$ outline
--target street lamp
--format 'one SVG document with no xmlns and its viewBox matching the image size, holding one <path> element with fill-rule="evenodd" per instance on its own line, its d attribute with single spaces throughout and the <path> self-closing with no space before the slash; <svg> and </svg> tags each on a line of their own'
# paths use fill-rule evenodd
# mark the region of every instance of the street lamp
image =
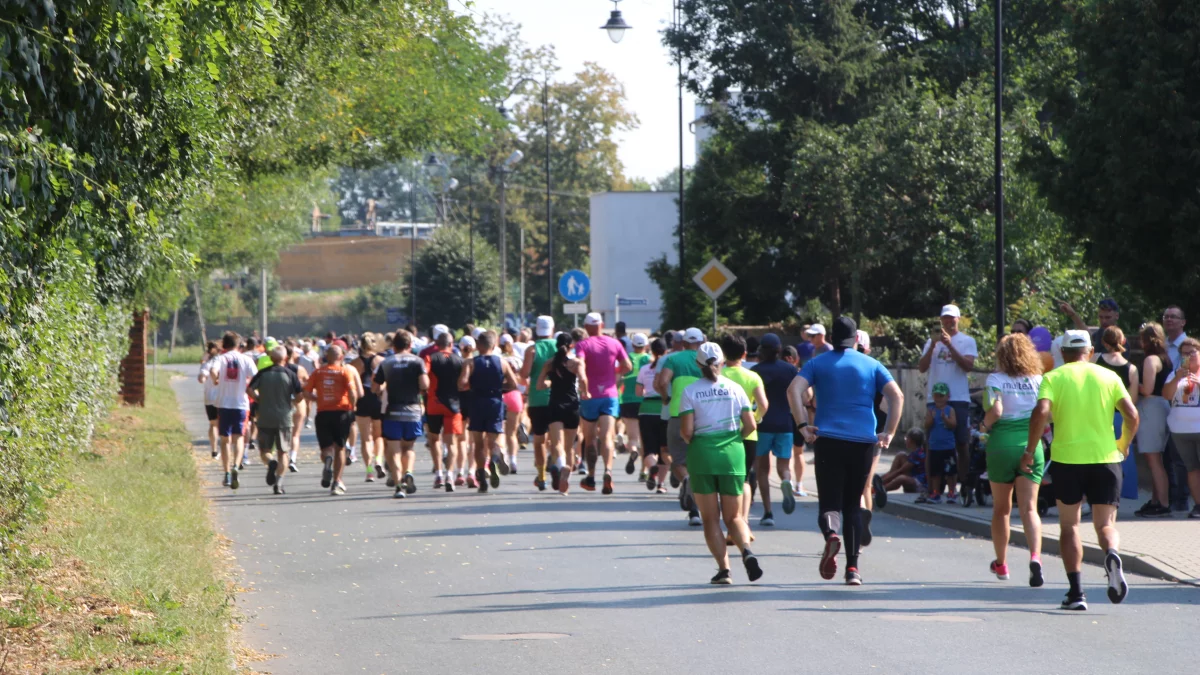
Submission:
<svg viewBox="0 0 1200 675">
<path fill-rule="evenodd" d="M 511 172 L 511 167 L 520 162 L 524 155 L 520 150 L 514 150 L 498 169 L 500 182 L 499 187 L 499 199 L 500 203 L 499 218 L 499 231 L 498 236 L 500 259 L 499 320 L 503 331 L 505 325 L 507 263 L 506 236 L 506 175 Z"/>
<path fill-rule="evenodd" d="M 612 0 L 614 7 L 609 19 L 600 29 L 606 30 L 610 39 L 614 43 L 619 43 L 623 39 L 625 31 L 632 29 L 632 26 L 626 23 L 617 7 L 621 0 Z"/>
<path fill-rule="evenodd" d="M 1004 207 L 1002 145 L 1003 62 L 1002 52 L 1003 10 L 1003 0 L 997 0 L 995 4 L 995 71 L 994 75 L 995 103 L 995 139 L 994 143 L 995 159 L 995 265 L 996 305 L 995 309 L 997 340 L 1004 336 L 1006 320 L 1004 254 Z"/>
</svg>

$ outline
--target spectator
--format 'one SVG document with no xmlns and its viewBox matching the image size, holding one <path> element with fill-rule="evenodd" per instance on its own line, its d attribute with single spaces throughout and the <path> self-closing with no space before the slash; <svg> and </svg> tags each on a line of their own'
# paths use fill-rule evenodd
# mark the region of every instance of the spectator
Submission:
<svg viewBox="0 0 1200 675">
<path fill-rule="evenodd" d="M 1134 515 L 1141 517 L 1169 517 L 1168 496 L 1168 481 L 1162 457 L 1167 444 L 1169 404 L 1163 396 L 1164 385 L 1172 367 L 1165 346 L 1165 339 L 1161 326 L 1155 323 L 1147 323 L 1141 328 L 1140 335 L 1141 346 L 1145 356 L 1142 365 L 1142 374 L 1140 391 L 1141 399 L 1137 405 L 1142 422 L 1137 431 L 1138 452 L 1144 455 L 1151 470 L 1152 484 L 1152 497 Z"/>
<path fill-rule="evenodd" d="M 969 409 L 970 397 L 968 375 L 974 365 L 978 353 L 976 341 L 958 330 L 961 312 L 956 305 L 948 304 L 943 307 L 940 316 L 940 327 L 933 327 L 931 338 L 924 344 L 922 356 L 918 365 L 919 372 L 928 374 L 926 397 L 927 407 L 932 408 L 934 383 L 945 383 L 949 390 L 948 399 L 957 419 L 964 422 L 955 427 L 955 445 L 957 453 L 957 464 L 965 468 L 969 466 L 968 447 L 970 438 Z"/>
<path fill-rule="evenodd" d="M 1030 321 L 1023 319 L 1018 319 L 1012 322 L 1010 330 L 1010 334 L 1015 334 L 1019 333 L 1028 335 L 1033 327 Z"/>
<path fill-rule="evenodd" d="M 1065 302 L 1060 303 L 1060 310 L 1070 317 L 1078 330 L 1087 331 L 1091 336 L 1094 353 L 1092 358 L 1094 362 L 1103 351 L 1102 333 L 1105 328 L 1116 325 L 1119 320 L 1120 312 L 1118 303 L 1112 298 L 1105 298 L 1099 302 L 1098 307 L 1099 327 L 1088 326 L 1071 305 Z"/>
<path fill-rule="evenodd" d="M 1188 515 L 1189 519 L 1200 519 L 1200 342 L 1192 338 L 1185 338 L 1180 346 L 1182 364 L 1170 376 L 1163 389 L 1163 397 L 1172 402 L 1168 420 L 1168 425 L 1177 450 L 1186 468 L 1188 485 L 1193 499 L 1196 503 Z"/>
<path fill-rule="evenodd" d="M 900 489 L 906 493 L 920 492 L 917 502 L 926 502 L 927 487 L 925 433 L 920 427 L 913 427 L 906 433 L 905 440 L 906 449 L 895 456 L 890 469 L 882 478 L 886 491 Z"/>
<path fill-rule="evenodd" d="M 966 418 L 958 418 L 955 410 L 949 404 L 949 388 L 946 383 L 940 382 L 933 385 L 932 396 L 934 401 L 927 411 L 924 426 L 929 442 L 928 464 L 931 489 L 929 503 L 941 504 L 943 486 L 948 487 L 947 503 L 956 503 L 957 466 L 956 429 L 967 424 Z"/>
<path fill-rule="evenodd" d="M 614 336 L 623 346 L 627 354 L 632 354 L 633 348 L 630 337 L 626 333 L 627 330 L 626 323 L 622 321 L 617 321 L 614 327 Z"/>
<path fill-rule="evenodd" d="M 805 363 L 810 359 L 814 357 L 833 350 L 833 347 L 826 342 L 826 328 L 821 324 L 817 323 L 809 326 L 804 330 L 803 336 L 804 342 L 798 347 L 797 351 L 801 364 Z"/>
<path fill-rule="evenodd" d="M 1173 368 L 1177 368 L 1181 365 L 1180 354 L 1180 347 L 1186 338 L 1184 331 L 1186 324 L 1186 318 L 1182 309 L 1175 305 L 1170 305 L 1163 312 L 1163 324 L 1167 353 Z"/>
<path fill-rule="evenodd" d="M 758 354 L 760 343 L 759 338 L 749 335 L 746 339 L 746 355 L 742 365 L 747 368 L 751 368 L 759 362 Z"/>
</svg>

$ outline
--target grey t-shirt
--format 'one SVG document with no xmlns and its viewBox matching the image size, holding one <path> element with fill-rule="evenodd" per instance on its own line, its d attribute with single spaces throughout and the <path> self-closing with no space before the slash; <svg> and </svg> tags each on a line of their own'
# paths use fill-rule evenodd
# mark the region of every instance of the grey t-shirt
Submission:
<svg viewBox="0 0 1200 675">
<path fill-rule="evenodd" d="M 269 429 L 291 428 L 295 399 L 300 396 L 302 389 L 299 379 L 292 371 L 284 367 L 273 365 L 258 372 L 250 382 L 248 387 L 257 392 L 257 423 L 260 428 Z"/>
</svg>

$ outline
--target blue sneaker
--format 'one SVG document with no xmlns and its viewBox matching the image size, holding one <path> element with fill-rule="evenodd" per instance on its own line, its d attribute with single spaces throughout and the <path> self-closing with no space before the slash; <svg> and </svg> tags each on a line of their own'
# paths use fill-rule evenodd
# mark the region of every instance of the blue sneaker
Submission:
<svg viewBox="0 0 1200 675">
<path fill-rule="evenodd" d="M 927 503 L 934 504 L 942 504 L 942 495 L 937 495 L 928 498 Z"/>
</svg>

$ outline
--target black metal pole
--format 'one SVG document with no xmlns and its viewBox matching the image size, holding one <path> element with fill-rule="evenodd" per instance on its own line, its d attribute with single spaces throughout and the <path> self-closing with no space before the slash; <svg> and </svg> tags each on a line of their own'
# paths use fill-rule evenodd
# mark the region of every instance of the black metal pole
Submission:
<svg viewBox="0 0 1200 675">
<path fill-rule="evenodd" d="M 476 278 L 474 249 L 473 244 L 474 224 L 473 201 L 473 173 L 469 168 L 467 175 L 469 196 L 468 201 L 469 250 L 470 262 L 470 309 L 469 322 L 474 324 L 476 315 L 476 294 L 475 290 Z"/>
<path fill-rule="evenodd" d="M 411 277 L 410 292 L 411 315 L 410 321 L 415 327 L 417 324 L 416 316 L 417 302 L 416 277 L 416 266 L 415 253 L 417 233 L 416 216 L 416 166 L 414 162 L 411 175 L 412 181 L 410 188 L 410 216 L 412 227 L 410 246 L 410 273 Z"/>
<path fill-rule="evenodd" d="M 996 0 L 995 7 L 995 191 L 995 245 L 996 325 L 997 339 L 1003 337 L 1006 327 L 1005 279 L 1004 258 L 1004 207 L 1002 145 L 1003 62 L 1002 48 L 1003 14 L 1003 0 Z"/>
<path fill-rule="evenodd" d="M 678 225 L 679 275 L 680 300 L 682 301 L 686 282 L 684 225 L 684 120 L 683 97 L 682 53 L 680 49 L 677 53 L 678 77 L 679 169 L 679 182 L 678 207 L 679 221 Z M 676 2 L 673 7 L 675 16 L 675 28 L 679 27 L 681 19 L 680 5 Z"/>
<path fill-rule="evenodd" d="M 544 77 L 543 87 L 543 122 L 545 133 L 545 168 L 546 190 L 545 204 L 546 212 L 547 246 L 547 315 L 553 316 L 554 285 L 553 246 L 553 230 L 551 216 L 551 146 L 550 129 L 548 125 L 548 77 Z"/>
</svg>

